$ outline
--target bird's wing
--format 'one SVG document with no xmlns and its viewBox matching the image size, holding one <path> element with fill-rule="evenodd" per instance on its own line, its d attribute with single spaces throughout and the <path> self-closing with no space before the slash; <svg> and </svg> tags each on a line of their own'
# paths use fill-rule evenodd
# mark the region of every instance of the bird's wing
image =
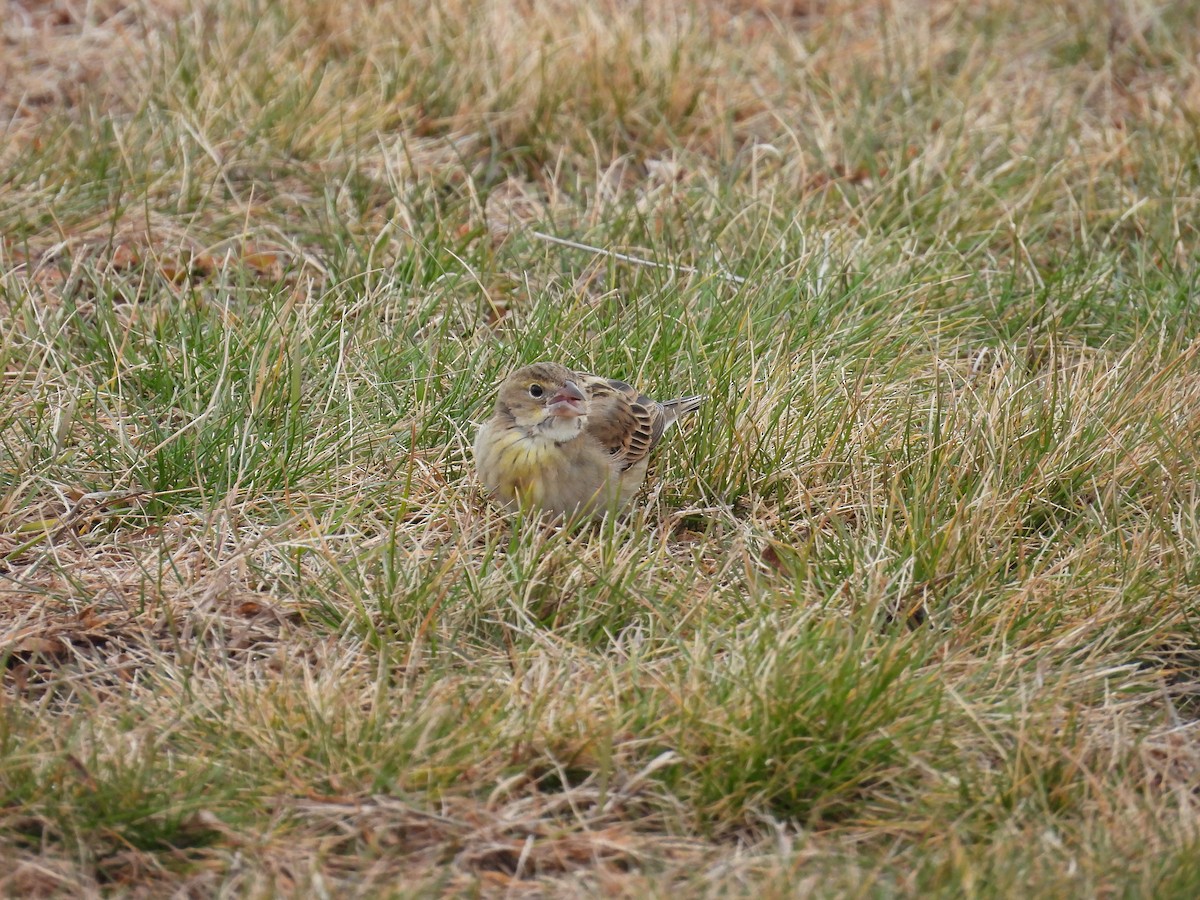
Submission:
<svg viewBox="0 0 1200 900">
<path fill-rule="evenodd" d="M 615 457 L 621 470 L 626 470 L 645 458 L 658 442 L 668 422 L 663 406 L 624 382 L 580 372 L 578 381 L 589 395 L 588 416 L 586 431 Z"/>
</svg>

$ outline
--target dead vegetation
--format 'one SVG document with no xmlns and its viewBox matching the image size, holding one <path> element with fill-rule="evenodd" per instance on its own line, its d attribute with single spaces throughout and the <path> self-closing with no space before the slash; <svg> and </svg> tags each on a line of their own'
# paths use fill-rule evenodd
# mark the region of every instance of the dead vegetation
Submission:
<svg viewBox="0 0 1200 900">
<path fill-rule="evenodd" d="M 1194 3 L 562 3 L 77 3 L 10 1 L 0 11 L 0 710 L 0 892 L 15 895 L 714 895 L 1196 895 L 1198 447 L 1195 110 L 1200 102 Z M 632 520 L 574 533 L 501 518 L 471 479 L 468 446 L 497 380 L 518 361 L 560 357 L 661 391 L 709 395 L 692 428 L 664 450 Z"/>
</svg>

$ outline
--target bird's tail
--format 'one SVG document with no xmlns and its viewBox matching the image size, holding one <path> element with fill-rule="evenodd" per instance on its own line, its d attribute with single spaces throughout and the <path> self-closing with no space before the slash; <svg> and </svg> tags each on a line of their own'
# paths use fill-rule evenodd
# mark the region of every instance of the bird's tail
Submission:
<svg viewBox="0 0 1200 900">
<path fill-rule="evenodd" d="M 668 426 L 676 422 L 680 417 L 697 409 L 707 397 L 704 395 L 695 395 L 666 401 L 661 404 L 665 414 L 665 425 Z"/>
</svg>

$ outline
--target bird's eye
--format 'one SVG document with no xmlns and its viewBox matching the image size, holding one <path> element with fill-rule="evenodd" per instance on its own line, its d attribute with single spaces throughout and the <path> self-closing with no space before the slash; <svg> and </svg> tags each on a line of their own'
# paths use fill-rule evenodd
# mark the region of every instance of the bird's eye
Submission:
<svg viewBox="0 0 1200 900">
<path fill-rule="evenodd" d="M 544 388 L 539 384 L 535 383 L 530 385 L 528 391 L 530 396 L 535 399 L 541 398 L 544 394 Z"/>
</svg>

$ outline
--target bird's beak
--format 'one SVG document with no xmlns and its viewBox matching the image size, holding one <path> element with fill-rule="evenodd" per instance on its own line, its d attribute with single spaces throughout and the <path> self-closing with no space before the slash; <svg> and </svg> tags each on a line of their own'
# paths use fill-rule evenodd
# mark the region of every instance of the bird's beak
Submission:
<svg viewBox="0 0 1200 900">
<path fill-rule="evenodd" d="M 586 396 L 574 382 L 566 381 L 551 399 L 546 408 L 550 415 L 567 418 L 573 418 L 586 415 Z"/>
</svg>

